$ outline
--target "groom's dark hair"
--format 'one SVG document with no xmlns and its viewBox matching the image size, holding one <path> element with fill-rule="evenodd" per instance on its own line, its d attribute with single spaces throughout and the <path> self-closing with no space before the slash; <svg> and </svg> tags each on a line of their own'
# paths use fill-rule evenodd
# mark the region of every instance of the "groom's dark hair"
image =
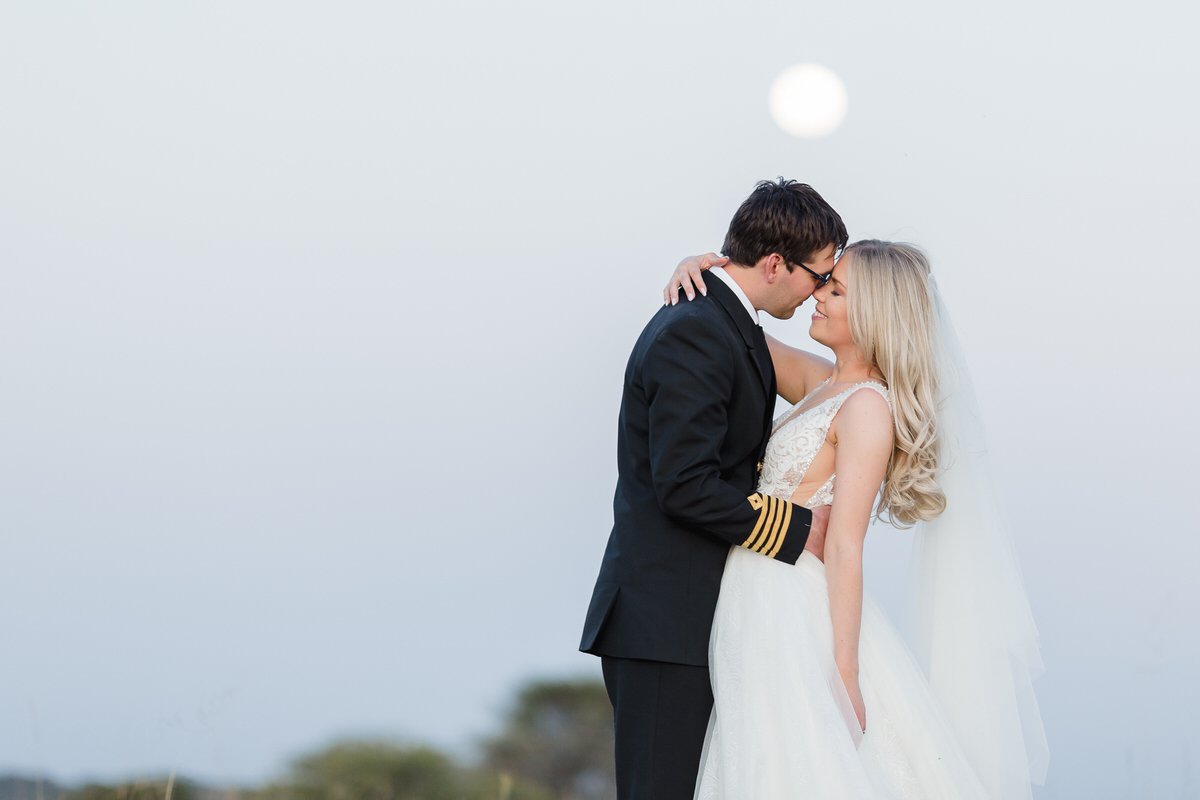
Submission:
<svg viewBox="0 0 1200 800">
<path fill-rule="evenodd" d="M 722 253 L 734 263 L 749 267 L 771 253 L 779 253 L 785 260 L 789 271 L 798 263 L 806 261 L 829 244 L 833 244 L 840 250 L 847 245 L 848 235 L 841 217 L 811 186 L 780 177 L 777 181 L 760 181 L 734 215 L 722 246 Z"/>
</svg>

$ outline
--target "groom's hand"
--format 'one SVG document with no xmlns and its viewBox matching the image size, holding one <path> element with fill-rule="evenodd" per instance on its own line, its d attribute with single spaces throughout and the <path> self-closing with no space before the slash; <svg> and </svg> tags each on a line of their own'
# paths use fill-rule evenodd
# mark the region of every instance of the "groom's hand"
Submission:
<svg viewBox="0 0 1200 800">
<path fill-rule="evenodd" d="M 819 560 L 823 561 L 823 552 L 827 527 L 832 506 L 826 505 L 815 507 L 811 510 L 812 518 L 809 534 L 806 541 L 805 550 L 812 552 Z"/>
</svg>

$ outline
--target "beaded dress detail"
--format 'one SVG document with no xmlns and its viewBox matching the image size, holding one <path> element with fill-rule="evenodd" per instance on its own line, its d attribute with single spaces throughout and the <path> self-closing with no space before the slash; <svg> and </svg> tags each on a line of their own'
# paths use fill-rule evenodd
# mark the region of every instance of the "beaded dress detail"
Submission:
<svg viewBox="0 0 1200 800">
<path fill-rule="evenodd" d="M 758 491 L 783 499 L 790 499 L 825 442 L 830 426 L 845 401 L 858 390 L 867 387 L 876 391 L 890 402 L 887 389 L 879 382 L 865 381 L 853 385 L 838 394 L 799 412 L 807 399 L 802 400 L 775 420 L 765 456 Z M 802 505 L 809 508 L 832 504 L 835 475 L 831 475 L 818 491 Z"/>
</svg>

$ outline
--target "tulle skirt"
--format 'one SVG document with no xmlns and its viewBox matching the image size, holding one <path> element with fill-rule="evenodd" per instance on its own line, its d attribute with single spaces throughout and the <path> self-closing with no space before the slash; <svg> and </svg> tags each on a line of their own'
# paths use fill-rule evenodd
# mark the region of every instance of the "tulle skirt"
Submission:
<svg viewBox="0 0 1200 800">
<path fill-rule="evenodd" d="M 726 565 L 710 643 L 710 664 L 714 701 L 696 789 L 697 800 L 854 799 L 968 800 L 987 797 L 943 718 L 919 666 L 886 616 L 865 592 L 859 646 L 859 679 L 866 709 L 866 734 L 862 734 L 834 661 L 832 625 L 823 563 L 806 551 L 794 566 L 732 547 Z"/>
</svg>

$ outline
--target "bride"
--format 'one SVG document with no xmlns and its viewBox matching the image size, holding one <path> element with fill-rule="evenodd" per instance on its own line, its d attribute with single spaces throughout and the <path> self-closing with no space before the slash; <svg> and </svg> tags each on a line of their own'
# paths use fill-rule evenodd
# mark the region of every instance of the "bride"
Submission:
<svg viewBox="0 0 1200 800">
<path fill-rule="evenodd" d="M 794 566 L 733 547 L 728 555 L 710 640 L 710 674 L 714 697 L 695 798 L 922 798 L 1029 798 L 1031 782 L 1043 782 L 1047 757 L 1044 735 L 1030 681 L 1040 667 L 1034 628 L 1013 550 L 992 503 L 982 462 L 982 436 L 970 384 L 923 252 L 912 245 L 864 240 L 849 246 L 815 297 L 810 336 L 834 351 L 836 363 L 768 338 L 780 394 L 794 405 L 773 424 L 758 491 L 811 507 L 832 504 L 822 559 L 807 550 Z M 916 525 L 917 627 L 911 650 L 863 588 L 862 551 L 872 513 L 904 529 Z M 666 290 L 669 301 L 703 288 L 701 270 L 722 261 L 709 256 L 682 261 Z"/>
</svg>

